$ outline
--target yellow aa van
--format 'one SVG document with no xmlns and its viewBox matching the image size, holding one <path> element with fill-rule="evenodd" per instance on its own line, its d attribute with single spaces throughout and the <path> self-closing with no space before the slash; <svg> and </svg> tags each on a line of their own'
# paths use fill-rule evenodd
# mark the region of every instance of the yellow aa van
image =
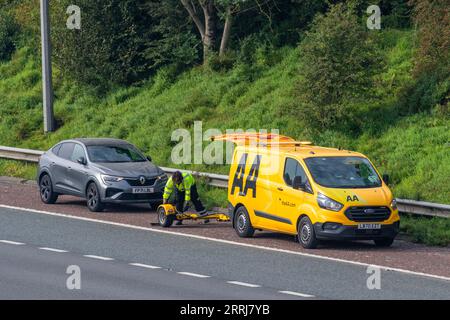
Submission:
<svg viewBox="0 0 450 320">
<path fill-rule="evenodd" d="M 373 240 L 377 246 L 391 246 L 399 230 L 400 220 L 395 200 L 388 186 L 388 175 L 381 176 L 367 157 L 357 152 L 314 146 L 309 142 L 301 142 L 285 136 L 270 134 L 229 134 L 212 138 L 217 141 L 231 141 L 237 144 L 230 169 L 228 190 L 229 212 L 235 230 L 240 237 L 251 237 L 256 230 L 269 230 L 298 236 L 299 243 L 306 248 L 315 248 L 320 240 Z"/>
</svg>

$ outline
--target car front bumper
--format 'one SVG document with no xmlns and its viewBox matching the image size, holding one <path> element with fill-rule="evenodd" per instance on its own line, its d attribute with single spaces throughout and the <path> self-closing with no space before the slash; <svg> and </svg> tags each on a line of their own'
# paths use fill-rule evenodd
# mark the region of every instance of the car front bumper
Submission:
<svg viewBox="0 0 450 320">
<path fill-rule="evenodd" d="M 385 225 L 381 225 L 381 229 L 371 229 L 367 230 L 365 229 L 359 230 L 357 226 L 351 226 L 341 225 L 337 228 L 333 230 L 327 229 L 324 228 L 325 223 L 318 223 L 314 224 L 314 230 L 316 234 L 317 239 L 324 240 L 371 240 L 385 238 L 395 238 L 399 231 L 400 221 L 398 221 L 391 224 Z"/>
</svg>

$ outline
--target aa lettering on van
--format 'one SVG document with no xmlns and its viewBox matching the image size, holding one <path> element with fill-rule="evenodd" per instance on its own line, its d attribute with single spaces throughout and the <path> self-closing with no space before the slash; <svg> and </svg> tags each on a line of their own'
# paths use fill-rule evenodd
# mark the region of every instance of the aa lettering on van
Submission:
<svg viewBox="0 0 450 320">
<path fill-rule="evenodd" d="M 359 201 L 358 197 L 355 195 L 354 194 L 353 199 L 349 194 L 347 197 L 347 202 L 350 202 Z"/>
<path fill-rule="evenodd" d="M 258 178 L 259 170 L 261 162 L 261 155 L 256 156 L 249 173 L 245 182 L 245 188 L 244 185 L 245 169 L 248 157 L 248 153 L 244 153 L 241 158 L 235 173 L 231 190 L 230 194 L 233 195 L 237 187 L 240 191 L 239 196 L 246 196 L 249 190 L 252 189 L 252 197 L 256 199 L 256 183 Z"/>
</svg>

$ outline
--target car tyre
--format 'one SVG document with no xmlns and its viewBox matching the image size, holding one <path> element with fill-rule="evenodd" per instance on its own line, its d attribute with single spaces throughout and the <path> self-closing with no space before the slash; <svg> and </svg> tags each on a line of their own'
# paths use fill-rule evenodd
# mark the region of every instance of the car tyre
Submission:
<svg viewBox="0 0 450 320">
<path fill-rule="evenodd" d="M 43 203 L 48 204 L 53 204 L 56 202 L 58 198 L 58 194 L 53 191 L 53 187 L 51 179 L 49 175 L 45 173 L 41 178 L 39 182 L 40 197 Z"/>
<path fill-rule="evenodd" d="M 311 222 L 311 221 L 307 216 L 303 216 L 300 220 L 298 226 L 298 240 L 301 245 L 306 249 L 312 249 L 316 248 L 319 243 L 318 239 L 317 239 L 315 234 L 314 227 Z"/>
<path fill-rule="evenodd" d="M 88 186 L 86 194 L 87 205 L 88 209 L 92 212 L 101 212 L 103 211 L 105 207 L 101 200 L 100 194 L 97 185 L 93 182 L 88 185 Z"/>
<path fill-rule="evenodd" d="M 158 221 L 161 227 L 168 228 L 172 226 L 174 220 L 174 216 L 173 214 L 167 215 L 164 207 L 159 207 L 157 211 L 158 217 Z"/>
<path fill-rule="evenodd" d="M 239 237 L 247 238 L 253 236 L 255 231 L 253 227 L 252 226 L 248 212 L 247 210 L 243 205 L 236 210 L 234 223 L 234 227 Z"/>
<path fill-rule="evenodd" d="M 382 238 L 380 239 L 374 239 L 374 242 L 376 246 L 381 247 L 389 247 L 393 244 L 394 240 L 394 238 Z"/>
</svg>

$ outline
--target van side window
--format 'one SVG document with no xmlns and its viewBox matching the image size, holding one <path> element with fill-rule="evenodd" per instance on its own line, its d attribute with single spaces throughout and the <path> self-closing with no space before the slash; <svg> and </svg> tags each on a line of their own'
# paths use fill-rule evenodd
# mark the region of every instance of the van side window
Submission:
<svg viewBox="0 0 450 320">
<path fill-rule="evenodd" d="M 300 176 L 303 183 L 304 182 L 305 183 L 306 191 L 312 193 L 312 190 L 307 176 L 303 168 L 297 160 L 290 158 L 286 158 L 284 173 L 284 180 L 287 185 L 292 187 L 294 179 L 296 176 Z"/>
</svg>

